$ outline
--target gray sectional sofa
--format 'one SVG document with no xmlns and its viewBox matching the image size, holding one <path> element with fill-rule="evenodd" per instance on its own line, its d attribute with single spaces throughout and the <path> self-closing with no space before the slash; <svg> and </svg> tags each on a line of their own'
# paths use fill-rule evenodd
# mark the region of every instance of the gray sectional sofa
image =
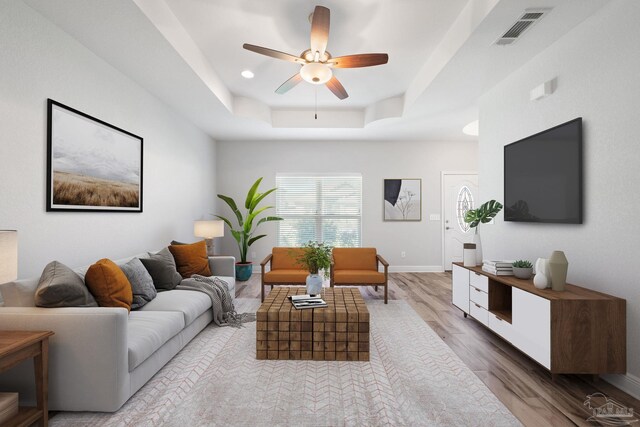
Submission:
<svg viewBox="0 0 640 427">
<path fill-rule="evenodd" d="M 161 292 L 151 301 L 139 310 L 129 312 L 124 308 L 97 307 L 77 308 L 35 308 L 34 295 L 39 278 L 33 278 L 0 285 L 5 306 L 0 308 L 0 330 L 52 330 L 55 334 L 50 338 L 49 357 L 49 406 L 50 410 L 112 412 L 117 410 L 192 339 L 213 320 L 210 297 L 200 291 L 172 290 Z M 0 391 L 19 391 L 21 404 L 35 402 L 33 366 L 32 361 L 28 361 L 0 375 Z M 235 297 L 235 257 L 210 257 L 209 262 L 212 273 L 228 283 L 231 295 Z M 89 266 L 73 270 L 83 277 Z M 132 258 L 114 261 L 120 265 Z M 134 257 L 146 258 L 149 254 L 143 253 Z"/>
</svg>

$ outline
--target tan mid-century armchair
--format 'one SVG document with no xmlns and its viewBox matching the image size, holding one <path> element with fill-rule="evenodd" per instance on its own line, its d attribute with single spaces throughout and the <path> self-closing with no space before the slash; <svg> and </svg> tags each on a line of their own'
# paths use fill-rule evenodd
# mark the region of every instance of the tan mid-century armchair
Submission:
<svg viewBox="0 0 640 427">
<path fill-rule="evenodd" d="M 296 262 L 298 256 L 303 254 L 303 248 L 295 247 L 274 247 L 271 252 L 261 263 L 261 301 L 264 301 L 265 293 L 265 286 L 270 285 L 272 290 L 274 285 L 306 285 L 306 278 L 309 272 Z M 267 264 L 270 264 L 270 271 L 265 273 Z"/>
<path fill-rule="evenodd" d="M 387 305 L 388 297 L 388 264 L 382 256 L 378 255 L 375 248 L 334 248 L 332 252 L 332 258 L 330 287 L 343 285 L 356 286 L 375 286 L 375 290 L 377 290 L 379 285 L 384 287 L 384 301 Z M 378 272 L 378 262 L 384 266 L 384 273 Z"/>
</svg>

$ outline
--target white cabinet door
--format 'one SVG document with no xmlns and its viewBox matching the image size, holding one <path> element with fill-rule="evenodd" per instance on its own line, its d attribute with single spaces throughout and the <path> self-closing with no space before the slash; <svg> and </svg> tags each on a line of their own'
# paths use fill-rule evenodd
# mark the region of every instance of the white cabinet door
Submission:
<svg viewBox="0 0 640 427">
<path fill-rule="evenodd" d="M 551 351 L 550 347 L 551 343 L 551 328 L 550 301 L 514 287 L 512 290 L 512 305 L 513 327 L 512 343 L 530 357 L 537 361 L 548 369 L 551 369 Z"/>
<path fill-rule="evenodd" d="M 452 270 L 452 301 L 454 305 L 461 309 L 466 313 L 469 313 L 469 270 L 466 269 L 457 265 L 453 265 Z"/>
</svg>

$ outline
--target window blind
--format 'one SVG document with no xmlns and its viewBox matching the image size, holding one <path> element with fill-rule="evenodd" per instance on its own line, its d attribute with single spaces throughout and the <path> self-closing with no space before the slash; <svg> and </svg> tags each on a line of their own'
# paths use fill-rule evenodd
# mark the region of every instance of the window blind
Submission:
<svg viewBox="0 0 640 427">
<path fill-rule="evenodd" d="M 285 220 L 278 222 L 278 246 L 300 246 L 310 240 L 322 242 L 335 247 L 361 247 L 362 176 L 358 174 L 332 175 L 302 175 L 276 174 L 276 213 Z"/>
</svg>

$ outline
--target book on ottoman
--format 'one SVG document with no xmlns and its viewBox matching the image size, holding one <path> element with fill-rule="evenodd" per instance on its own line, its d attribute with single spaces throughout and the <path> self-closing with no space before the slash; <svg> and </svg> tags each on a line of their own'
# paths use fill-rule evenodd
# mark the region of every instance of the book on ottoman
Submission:
<svg viewBox="0 0 640 427">
<path fill-rule="evenodd" d="M 318 295 L 294 295 L 288 297 L 291 302 L 296 309 L 300 309 L 317 308 L 327 307 L 327 303 Z"/>
</svg>

